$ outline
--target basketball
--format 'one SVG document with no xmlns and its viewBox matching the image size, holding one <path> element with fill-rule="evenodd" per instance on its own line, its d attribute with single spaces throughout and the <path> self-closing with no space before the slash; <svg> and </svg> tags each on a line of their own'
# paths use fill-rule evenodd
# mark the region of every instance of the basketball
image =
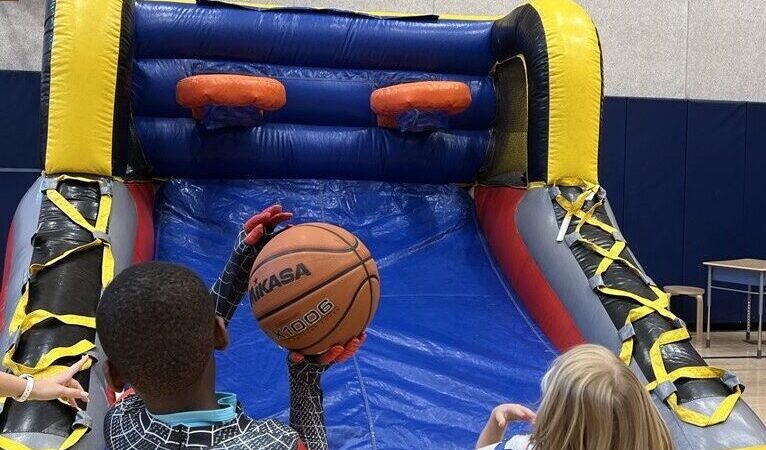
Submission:
<svg viewBox="0 0 766 450">
<path fill-rule="evenodd" d="M 278 234 L 261 251 L 253 264 L 248 286 L 252 311 L 262 330 L 281 347 L 307 355 L 318 355 L 337 344 L 344 344 L 364 331 L 375 313 L 379 297 L 379 279 L 377 267 L 365 245 L 354 235 L 340 227 L 324 223 L 308 223 L 292 227 Z"/>
</svg>

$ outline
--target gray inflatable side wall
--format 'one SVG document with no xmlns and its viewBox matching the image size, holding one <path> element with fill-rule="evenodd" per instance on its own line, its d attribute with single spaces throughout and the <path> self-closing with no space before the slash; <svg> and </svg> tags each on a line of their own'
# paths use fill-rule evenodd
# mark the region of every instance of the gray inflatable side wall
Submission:
<svg viewBox="0 0 766 450">
<path fill-rule="evenodd" d="M 5 324 L 13 314 L 28 272 L 32 254 L 31 239 L 37 229 L 42 197 L 41 188 L 42 176 L 30 188 L 20 202 L 14 217 L 14 238 L 12 244 L 13 256 L 9 280 L 4 300 Z M 136 233 L 136 214 L 133 200 L 124 184 L 113 181 L 113 196 L 108 231 L 115 263 L 115 275 L 132 264 L 134 241 Z M 101 450 L 105 448 L 103 429 L 103 419 L 108 407 L 103 369 L 104 355 L 96 336 L 95 362 L 90 371 L 89 385 L 90 401 L 85 411 L 91 420 L 91 430 L 72 448 L 79 450 Z M 42 433 L 6 433 L 5 436 L 33 448 L 58 448 L 64 439 L 62 436 Z M 6 349 L 8 344 L 7 332 L 4 327 L 1 341 Z"/>
<path fill-rule="evenodd" d="M 622 345 L 617 330 L 598 297 L 591 288 L 585 274 L 567 245 L 556 240 L 559 228 L 548 188 L 529 188 L 517 208 L 515 219 L 516 226 L 527 248 L 551 287 L 566 308 L 585 340 L 602 345 L 617 353 Z M 703 428 L 694 426 L 681 421 L 674 414 L 653 392 L 651 396 L 670 430 L 676 449 L 702 449 L 709 450 L 742 448 L 766 443 L 766 427 L 745 402 L 740 399 L 725 423 Z M 706 414 L 711 413 L 723 398 L 710 397 L 695 400 L 684 405 Z M 642 383 L 648 381 L 634 360 L 630 367 Z M 607 201 L 606 209 L 616 227 L 614 217 Z"/>
<path fill-rule="evenodd" d="M 38 227 L 39 215 L 42 196 L 40 189 L 43 177 L 39 177 L 21 199 L 13 217 L 13 225 L 14 233 L 12 242 L 6 252 L 12 252 L 12 257 L 7 286 L 4 286 L 3 311 L 3 329 L 7 325 L 14 312 L 24 284 L 25 284 L 32 255 L 33 249 L 31 241 Z M 8 349 L 7 332 L 2 334 L 2 349 Z"/>
</svg>

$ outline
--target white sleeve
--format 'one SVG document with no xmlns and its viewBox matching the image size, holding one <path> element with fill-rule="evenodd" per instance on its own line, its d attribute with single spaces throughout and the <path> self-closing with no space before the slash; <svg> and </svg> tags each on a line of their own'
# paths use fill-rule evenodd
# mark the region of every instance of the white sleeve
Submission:
<svg viewBox="0 0 766 450">
<path fill-rule="evenodd" d="M 480 448 L 475 450 L 495 450 L 498 444 L 499 446 L 500 442 L 496 442 L 496 443 L 491 444 Z"/>
<path fill-rule="evenodd" d="M 530 450 L 530 440 L 529 435 L 515 435 L 506 443 L 505 450 Z"/>
</svg>

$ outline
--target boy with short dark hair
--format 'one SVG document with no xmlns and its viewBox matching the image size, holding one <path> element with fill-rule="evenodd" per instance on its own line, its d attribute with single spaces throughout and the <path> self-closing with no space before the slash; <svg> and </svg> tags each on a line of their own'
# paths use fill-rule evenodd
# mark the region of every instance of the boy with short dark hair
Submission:
<svg viewBox="0 0 766 450">
<path fill-rule="evenodd" d="M 364 336 L 354 339 L 345 346 L 335 346 L 318 358 L 307 358 L 291 353 L 288 364 L 291 395 L 291 428 L 274 420 L 253 420 L 246 415 L 233 394 L 215 392 L 215 349 L 223 350 L 228 343 L 226 326 L 246 290 L 249 270 L 258 252 L 272 235 L 277 224 L 292 217 L 278 206 L 273 206 L 254 216 L 245 224 L 226 268 L 209 294 L 199 276 L 182 266 L 161 262 L 144 263 L 125 270 L 116 277 L 104 291 L 97 312 L 97 329 L 101 345 L 108 358 L 105 365 L 107 381 L 118 392 L 128 384 L 139 394 L 129 396 L 112 407 L 105 419 L 105 435 L 107 447 L 116 450 L 142 450 L 192 448 L 215 448 L 261 450 L 327 450 L 322 408 L 321 373 L 331 364 L 349 359 L 362 343 Z"/>
</svg>

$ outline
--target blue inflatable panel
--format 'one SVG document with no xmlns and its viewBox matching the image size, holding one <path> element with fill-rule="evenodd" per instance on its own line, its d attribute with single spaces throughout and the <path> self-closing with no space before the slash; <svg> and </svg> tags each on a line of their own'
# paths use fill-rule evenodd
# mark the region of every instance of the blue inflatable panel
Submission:
<svg viewBox="0 0 766 450">
<path fill-rule="evenodd" d="M 378 264 L 382 282 L 379 309 L 369 329 L 367 342 L 353 360 L 331 368 L 323 375 L 324 400 L 330 447 L 335 450 L 367 449 L 390 450 L 471 448 L 493 405 L 506 401 L 532 404 L 539 400 L 539 381 L 555 353 L 519 305 L 495 263 L 476 224 L 471 199 L 462 189 L 448 185 L 413 185 L 350 181 L 287 181 L 265 180 L 206 182 L 175 180 L 165 183 L 156 198 L 157 258 L 189 265 L 211 285 L 223 266 L 242 221 L 271 203 L 279 202 L 296 215 L 294 222 L 321 221 L 339 224 L 357 235 L 369 247 Z M 257 328 L 246 298 L 230 323 L 230 348 L 217 356 L 218 389 L 237 393 L 249 414 L 255 417 L 275 416 L 286 423 L 288 399 L 285 355 Z M 525 425 L 513 423 L 508 434 L 526 431 Z"/>
<path fill-rule="evenodd" d="M 362 69 L 413 70 L 484 75 L 488 74 L 495 61 L 491 53 L 490 34 L 493 22 L 386 20 L 366 16 L 305 10 L 262 11 L 230 7 L 147 2 L 138 1 L 135 10 L 135 55 L 136 59 L 153 58 L 193 58 L 235 60 L 284 65 Z"/>
<path fill-rule="evenodd" d="M 382 71 L 309 68 L 250 63 L 183 59 L 150 59 L 135 61 L 133 68 L 133 112 L 139 116 L 168 117 L 191 117 L 190 111 L 180 106 L 176 101 L 175 92 L 177 82 L 187 76 L 210 73 L 230 73 L 272 77 L 285 84 L 287 104 L 276 112 L 266 113 L 266 121 L 273 122 L 315 125 L 330 125 L 363 127 L 376 126 L 376 118 L 370 107 L 370 96 L 375 89 L 393 84 L 417 81 L 457 81 L 465 83 L 471 88 L 472 104 L 464 113 L 450 117 L 450 127 L 457 129 L 490 129 L 493 123 L 495 107 L 495 90 L 490 76 L 449 75 L 408 71 Z"/>
<path fill-rule="evenodd" d="M 137 131 L 147 160 L 159 177 L 219 178 L 327 178 L 417 182 L 424 183 L 469 182 L 474 180 L 488 146 L 489 131 L 449 130 L 430 133 L 406 134 L 379 128 L 351 128 L 277 124 L 268 124 L 255 128 L 230 128 L 215 130 L 206 130 L 192 119 L 158 119 L 136 118 Z"/>
</svg>

